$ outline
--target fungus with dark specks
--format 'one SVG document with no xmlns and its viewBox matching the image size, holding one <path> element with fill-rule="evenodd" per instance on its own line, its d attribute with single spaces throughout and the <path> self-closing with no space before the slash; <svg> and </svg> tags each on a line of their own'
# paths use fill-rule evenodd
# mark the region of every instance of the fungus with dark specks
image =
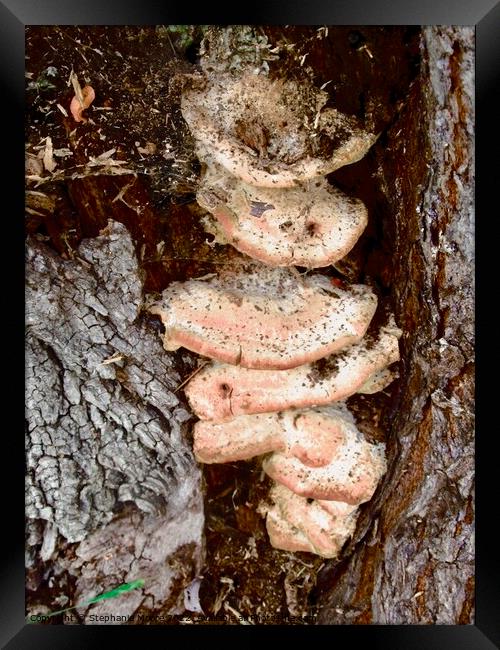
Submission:
<svg viewBox="0 0 500 650">
<path fill-rule="evenodd" d="M 213 158 L 229 172 L 249 184 L 264 187 L 293 187 L 297 182 L 329 174 L 340 167 L 359 161 L 376 140 L 376 136 L 361 129 L 354 118 L 343 114 L 333 108 L 324 108 L 329 95 L 307 82 L 300 83 L 285 79 L 275 80 L 248 71 L 240 75 L 213 72 L 203 76 L 187 76 L 181 103 L 182 113 L 197 143 L 197 155 L 202 160 Z"/>
<path fill-rule="evenodd" d="M 320 467 L 307 466 L 297 458 L 282 452 L 274 452 L 263 461 L 263 469 L 271 478 L 300 496 L 326 500 L 341 501 L 355 505 L 368 501 L 372 497 L 380 478 L 386 473 L 385 445 L 381 443 L 369 443 L 355 425 L 353 417 L 347 410 L 343 409 L 345 424 L 343 431 L 345 436 L 343 443 L 337 448 L 332 461 Z"/>
<path fill-rule="evenodd" d="M 361 394 L 370 394 L 370 395 L 383 390 L 398 376 L 396 371 L 394 371 L 388 368 L 384 368 L 377 371 L 367 379 L 367 381 L 356 391 Z"/>
<path fill-rule="evenodd" d="M 297 495 L 282 485 L 274 485 L 269 495 L 273 502 L 273 506 L 267 507 L 266 526 L 271 543 L 275 548 L 291 551 L 306 551 L 328 558 L 336 557 L 347 540 L 354 532 L 358 514 L 357 506 L 339 501 L 311 500 Z"/>
<path fill-rule="evenodd" d="M 333 288 L 327 277 L 316 275 L 303 277 L 293 270 L 260 266 L 251 271 L 212 279 L 208 281 L 194 280 L 173 283 L 162 293 L 162 300 L 150 307 L 151 312 L 160 316 L 165 327 L 164 346 L 166 350 L 175 350 L 182 346 L 207 357 L 249 368 L 274 369 L 288 369 L 319 359 L 360 341 L 364 335 L 376 309 L 377 299 L 368 286 L 354 284 L 347 290 Z"/>
<path fill-rule="evenodd" d="M 297 458 L 306 465 L 316 467 L 327 465 L 335 456 L 339 448 L 345 441 L 346 420 L 335 410 L 318 408 L 305 410 L 291 410 L 283 412 L 240 416 L 221 423 L 200 421 L 195 424 L 193 433 L 195 458 L 204 463 L 223 463 L 247 459 L 273 451 L 279 451 Z"/>
<path fill-rule="evenodd" d="M 298 184 L 292 188 L 257 188 L 241 181 L 228 174 L 220 165 L 212 164 L 207 167 L 197 193 L 197 202 L 213 215 L 213 219 L 206 222 L 206 229 L 214 235 L 220 243 L 229 243 L 241 252 L 272 266 L 284 266 L 297 265 L 312 268 L 328 266 L 346 255 L 356 243 L 367 224 L 367 211 L 361 200 L 351 199 L 339 190 L 333 187 L 323 178 Z"/>
<path fill-rule="evenodd" d="M 339 353 L 317 363 L 307 364 L 288 370 L 263 370 L 249 369 L 227 364 L 214 363 L 206 367 L 189 381 L 184 390 L 192 409 L 199 418 L 216 421 L 245 414 L 273 412 L 294 408 L 303 408 L 314 405 L 324 405 L 343 400 L 357 392 L 372 392 L 383 389 L 393 377 L 393 373 L 383 375 L 383 381 L 378 375 L 376 384 L 374 375 L 399 359 L 398 338 L 402 332 L 394 326 L 390 325 L 381 329 L 373 342 L 368 346 L 364 340 Z"/>
<path fill-rule="evenodd" d="M 388 366 L 399 360 L 398 339 L 401 333 L 392 322 L 380 330 L 377 337 L 363 340 L 378 303 L 369 286 L 334 287 L 330 279 L 320 275 L 299 276 L 293 264 L 310 269 L 331 265 L 349 252 L 367 225 L 367 212 L 361 201 L 349 198 L 329 184 L 325 176 L 342 166 L 361 160 L 377 137 L 362 130 L 356 120 L 326 105 L 328 95 L 308 81 L 276 80 L 248 69 L 239 75 L 207 68 L 202 75 L 184 75 L 181 110 L 195 141 L 196 154 L 205 166 L 197 192 L 197 202 L 210 213 L 204 217 L 204 226 L 221 243 L 227 243 L 259 262 L 248 271 L 221 274 L 215 279 L 172 283 L 149 311 L 161 317 L 165 329 L 164 348 L 173 351 L 182 346 L 216 361 L 192 378 L 185 389 L 190 406 L 202 420 L 194 425 L 194 455 L 203 463 L 233 462 L 264 454 L 263 468 L 277 483 L 270 492 L 273 505 L 267 508 L 267 529 L 273 546 L 290 551 L 308 551 L 326 557 L 336 557 L 355 527 L 359 504 L 370 499 L 386 469 L 384 444 L 367 442 L 342 400 L 357 392 L 371 393 L 383 389 L 395 376 Z"/>
</svg>

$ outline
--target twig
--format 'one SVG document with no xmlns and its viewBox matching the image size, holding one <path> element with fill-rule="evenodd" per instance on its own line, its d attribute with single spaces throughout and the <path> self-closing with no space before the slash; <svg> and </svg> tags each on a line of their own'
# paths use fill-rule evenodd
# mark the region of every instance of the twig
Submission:
<svg viewBox="0 0 500 650">
<path fill-rule="evenodd" d="M 204 361 L 203 363 L 188 376 L 174 391 L 175 394 L 178 390 L 179 390 L 193 377 L 205 366 L 209 363 L 208 361 Z"/>
</svg>

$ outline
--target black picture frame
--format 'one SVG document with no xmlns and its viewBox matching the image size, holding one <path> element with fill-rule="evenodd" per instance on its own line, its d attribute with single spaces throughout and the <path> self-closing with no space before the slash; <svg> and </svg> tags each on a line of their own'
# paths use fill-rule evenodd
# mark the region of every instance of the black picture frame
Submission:
<svg viewBox="0 0 500 650">
<path fill-rule="evenodd" d="M 13 378 L 4 391 L 5 411 L 16 413 L 24 396 L 23 373 L 19 359 L 23 336 L 22 317 L 23 247 L 24 157 L 20 142 L 23 132 L 24 96 L 24 29 L 26 25 L 213 24 L 300 24 L 419 25 L 423 24 L 472 25 L 476 26 L 477 200 L 478 224 L 494 219 L 488 197 L 498 182 L 498 161 L 493 166 L 488 159 L 490 150 L 498 152 L 498 108 L 494 100 L 494 92 L 500 83 L 500 4 L 494 0 L 392 0 L 340 0 L 252 2 L 246 14 L 244 6 L 193 9 L 188 13 L 181 5 L 153 0 L 107 2 L 95 0 L 76 3 L 53 0 L 38 3 L 28 0 L 0 0 L 0 99 L 6 112 L 2 138 L 6 165 L 4 193 L 8 192 L 10 208 L 2 215 L 12 243 L 4 242 L 4 280 L 9 279 L 4 314 L 4 365 Z M 333 645 L 345 640 L 352 644 L 370 643 L 370 648 L 436 650 L 456 649 L 487 650 L 500 646 L 499 556 L 492 523 L 497 508 L 488 504 L 497 492 L 494 464 L 490 470 L 488 461 L 493 455 L 491 439 L 497 434 L 489 425 L 486 412 L 478 408 L 477 467 L 477 520 L 480 524 L 476 548 L 476 616 L 474 626 L 328 626 L 326 640 Z M 24 482 L 24 448 L 16 416 L 13 427 L 5 425 L 3 444 L 6 484 L 4 489 L 3 536 L 8 543 L 1 556 L 0 643 L 9 650 L 25 648 L 90 648 L 105 642 L 118 648 L 124 626 L 42 626 L 26 624 L 24 616 L 24 535 L 22 498 Z M 126 626 L 127 642 L 134 643 L 138 635 L 155 635 L 158 641 L 171 643 L 178 635 L 192 637 L 193 642 L 210 642 L 212 634 L 234 640 L 242 627 L 196 627 Z M 315 639 L 316 634 L 325 635 L 325 628 L 310 626 L 292 629 L 296 641 Z M 493 390 L 478 374 L 478 405 L 494 403 Z M 487 249 L 488 234 L 478 225 L 477 246 L 483 258 L 494 259 Z M 477 313 L 478 357 L 486 344 L 480 328 L 487 317 L 479 307 Z M 284 639 L 285 628 L 266 627 L 265 634 L 275 639 Z M 476 275 L 478 280 L 494 282 L 494 276 L 481 266 Z M 247 627 L 245 634 L 250 642 L 259 636 L 263 627 Z"/>
</svg>

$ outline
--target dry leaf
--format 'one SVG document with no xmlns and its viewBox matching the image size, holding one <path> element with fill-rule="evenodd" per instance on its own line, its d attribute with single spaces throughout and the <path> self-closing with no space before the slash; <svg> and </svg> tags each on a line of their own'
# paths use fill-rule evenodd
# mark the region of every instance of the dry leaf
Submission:
<svg viewBox="0 0 500 650">
<path fill-rule="evenodd" d="M 26 158 L 25 163 L 25 170 L 27 175 L 30 176 L 36 175 L 37 176 L 42 176 L 43 172 L 43 164 L 41 160 L 37 157 L 29 153 Z"/>
<path fill-rule="evenodd" d="M 137 148 L 138 152 L 144 155 L 151 155 L 156 153 L 157 147 L 155 143 L 150 142 L 146 142 L 145 148 L 138 145 L 137 144 Z"/>
<path fill-rule="evenodd" d="M 57 103 L 56 105 L 57 107 L 60 111 L 65 117 L 68 117 L 68 113 L 64 107 L 61 104 Z"/>
<path fill-rule="evenodd" d="M 43 164 L 45 169 L 50 172 L 53 172 L 57 164 L 54 160 L 53 153 L 53 146 L 52 141 L 49 135 L 45 140 L 45 147 L 43 157 Z"/>
</svg>

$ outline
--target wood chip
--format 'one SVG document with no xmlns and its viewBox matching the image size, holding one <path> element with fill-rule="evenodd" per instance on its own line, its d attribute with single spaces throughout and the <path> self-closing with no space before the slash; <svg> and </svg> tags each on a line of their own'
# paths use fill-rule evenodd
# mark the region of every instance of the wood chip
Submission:
<svg viewBox="0 0 500 650">
<path fill-rule="evenodd" d="M 43 157 L 43 164 L 45 169 L 50 172 L 53 172 L 57 165 L 58 164 L 54 161 L 53 152 L 53 147 L 52 140 L 49 135 L 45 140 L 45 147 Z"/>
</svg>

